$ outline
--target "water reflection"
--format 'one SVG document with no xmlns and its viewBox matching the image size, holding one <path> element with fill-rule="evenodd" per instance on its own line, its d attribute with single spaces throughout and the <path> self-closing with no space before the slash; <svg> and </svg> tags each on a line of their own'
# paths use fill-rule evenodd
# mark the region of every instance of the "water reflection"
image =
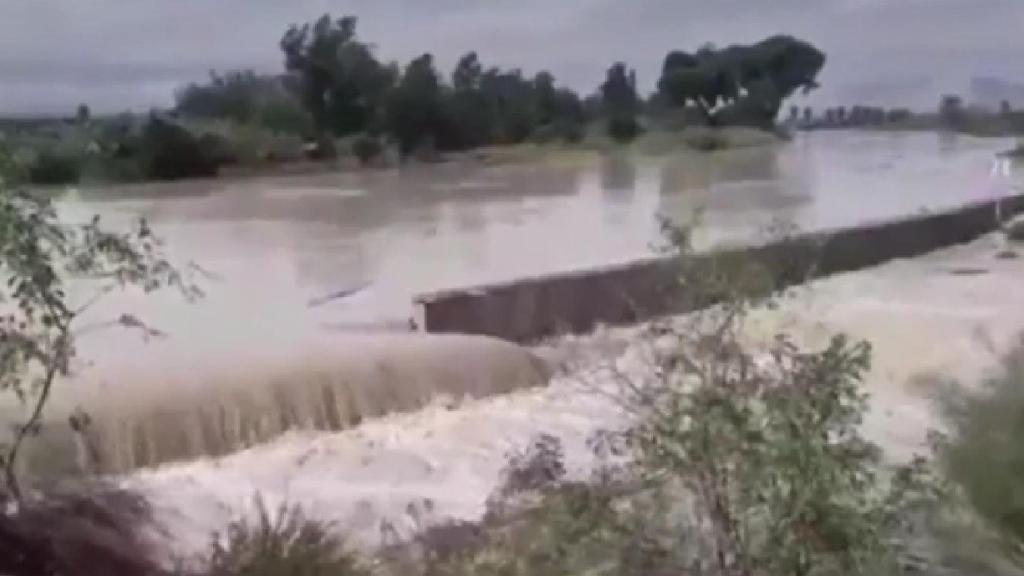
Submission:
<svg viewBox="0 0 1024 576">
<path fill-rule="evenodd" d="M 801 208 L 811 203 L 814 197 L 807 193 L 810 177 L 801 169 L 807 161 L 808 149 L 800 145 L 791 147 L 748 149 L 701 155 L 678 155 L 667 158 L 661 168 L 659 212 L 679 225 L 690 225 L 697 221 L 700 226 L 696 239 L 699 244 L 713 244 L 763 236 L 764 229 L 775 225 L 775 221 L 796 222 Z"/>
<path fill-rule="evenodd" d="M 612 153 L 604 155 L 601 160 L 601 186 L 604 197 L 609 203 L 628 203 L 632 198 L 635 192 L 637 177 L 637 167 L 633 157 L 630 153 L 625 152 L 621 153 Z"/>
</svg>

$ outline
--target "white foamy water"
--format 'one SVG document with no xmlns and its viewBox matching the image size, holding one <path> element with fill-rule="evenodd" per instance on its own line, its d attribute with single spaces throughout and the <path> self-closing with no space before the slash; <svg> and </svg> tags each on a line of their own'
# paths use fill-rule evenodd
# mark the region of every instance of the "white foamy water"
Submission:
<svg viewBox="0 0 1024 576">
<path fill-rule="evenodd" d="M 478 519 L 510 452 L 524 448 L 537 434 L 552 434 L 564 442 L 570 474 L 582 477 L 594 462 L 585 440 L 596 431 L 619 425 L 623 420 L 613 401 L 590 392 L 594 383 L 587 370 L 554 379 L 548 387 L 468 402 L 457 409 L 437 405 L 412 414 L 388 416 L 337 434 L 294 433 L 269 444 L 223 458 L 164 467 L 126 477 L 124 486 L 142 491 L 153 503 L 158 527 L 153 536 L 175 551 L 185 555 L 202 551 L 212 531 L 222 529 L 231 519 L 250 512 L 253 493 L 261 493 L 272 506 L 283 501 L 301 506 L 318 518 L 334 521 L 360 544 L 371 548 L 381 544 L 382 524 L 406 534 L 425 523 L 447 518 Z M 882 443 L 891 458 L 903 459 L 922 449 L 927 429 L 937 424 L 928 400 L 910 382 L 920 375 L 936 373 L 972 381 L 980 377 L 1024 328 L 1024 290 L 1015 289 L 1024 281 L 1024 260 L 1000 260 L 994 256 L 1001 246 L 991 235 L 964 246 L 814 282 L 783 303 L 780 311 L 752 317 L 751 334 L 767 336 L 783 329 L 809 345 L 820 345 L 838 331 L 872 341 L 875 351 L 873 367 L 865 383 L 871 398 L 871 412 L 864 426 L 868 436 Z M 562 346 L 595 350 L 611 341 L 627 341 L 636 330 L 626 328 L 564 342 Z M 622 359 L 608 358 L 628 370 L 637 370 L 626 352 Z"/>
</svg>

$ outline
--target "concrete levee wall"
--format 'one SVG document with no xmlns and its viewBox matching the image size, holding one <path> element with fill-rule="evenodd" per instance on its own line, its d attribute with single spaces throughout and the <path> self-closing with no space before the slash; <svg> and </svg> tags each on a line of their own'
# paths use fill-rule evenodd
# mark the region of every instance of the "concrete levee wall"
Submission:
<svg viewBox="0 0 1024 576">
<path fill-rule="evenodd" d="M 710 303 L 709 297 L 687 298 L 684 287 L 679 284 L 679 261 L 653 258 L 620 265 L 522 279 L 511 282 L 449 290 L 415 297 L 419 329 L 430 332 L 483 334 L 518 342 L 529 342 L 557 334 L 590 332 L 597 324 L 629 323 L 665 314 L 682 312 Z M 819 276 L 860 269 L 893 259 L 918 256 L 942 247 L 968 242 L 997 228 L 995 200 L 975 203 L 940 213 L 926 214 L 795 236 L 764 245 L 732 247 L 692 256 L 689 261 L 699 264 L 724 261 L 757 263 L 770 273 L 773 287 L 779 288 Z M 998 200 L 1004 218 L 1024 211 L 1024 194 Z"/>
</svg>

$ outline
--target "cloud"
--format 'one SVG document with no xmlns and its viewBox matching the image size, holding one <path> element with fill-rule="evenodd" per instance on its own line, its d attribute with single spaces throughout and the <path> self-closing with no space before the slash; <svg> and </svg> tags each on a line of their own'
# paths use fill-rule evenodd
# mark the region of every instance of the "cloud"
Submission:
<svg viewBox="0 0 1024 576">
<path fill-rule="evenodd" d="M 636 67 L 642 84 L 652 87 L 664 53 L 671 48 L 694 48 L 709 41 L 719 44 L 754 41 L 772 33 L 790 33 L 817 43 L 830 55 L 818 100 L 840 100 L 851 87 L 856 94 L 871 86 L 899 85 L 905 77 L 928 78 L 927 94 L 899 96 L 923 101 L 937 87 L 961 87 L 974 74 L 1024 78 L 1024 65 L 1017 56 L 1024 52 L 1024 38 L 1017 30 L 1024 19 L 1024 2 L 1015 0 L 427 0 L 36 0 L 6 3 L 0 26 L 0 113 L 65 112 L 85 100 L 97 110 L 141 109 L 171 103 L 174 87 L 204 77 L 210 69 L 247 68 L 273 72 L 282 66 L 277 43 L 287 24 L 308 21 L 325 12 L 359 15 L 361 36 L 377 45 L 382 58 L 405 60 L 429 50 L 446 69 L 467 50 L 477 50 L 485 62 L 531 70 L 549 69 L 563 82 L 587 92 L 596 87 L 609 63 L 621 59 Z"/>
</svg>

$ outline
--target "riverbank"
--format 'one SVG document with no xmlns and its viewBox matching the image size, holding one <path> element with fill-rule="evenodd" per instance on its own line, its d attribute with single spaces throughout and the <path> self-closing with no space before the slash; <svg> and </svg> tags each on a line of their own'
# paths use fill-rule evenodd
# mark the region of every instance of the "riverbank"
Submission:
<svg viewBox="0 0 1024 576">
<path fill-rule="evenodd" d="M 563 339 L 537 352 L 555 366 L 573 369 L 553 378 L 547 387 L 459 404 L 436 404 L 413 414 L 388 416 L 336 434 L 294 432 L 274 442 L 226 457 L 166 466 L 124 477 L 121 484 L 144 495 L 151 503 L 155 520 L 149 535 L 168 552 L 189 555 L 205 550 L 211 532 L 223 529 L 232 518 L 251 512 L 253 494 L 260 493 L 272 507 L 281 502 L 300 505 L 315 517 L 333 522 L 359 545 L 371 549 L 381 544 L 382 535 L 394 531 L 406 536 L 422 526 L 448 518 L 478 520 L 510 452 L 524 448 L 537 434 L 549 434 L 563 441 L 570 477 L 584 477 L 595 462 L 586 440 L 596 431 L 615 427 L 624 420 L 615 403 L 600 392 L 603 382 L 595 376 L 610 358 L 622 370 L 643 370 L 637 359 L 636 327 L 597 332 L 585 337 Z M 975 383 L 1015 339 L 1024 325 L 1024 292 L 1010 289 L 1024 281 L 1024 260 L 996 258 L 1002 246 L 996 235 L 910 260 L 895 261 L 873 269 L 834 276 L 801 287 L 776 310 L 751 317 L 750 338 L 761 341 L 780 329 L 812 347 L 839 331 L 873 342 L 874 363 L 866 384 L 872 407 L 864 426 L 868 436 L 885 447 L 889 458 L 902 460 L 925 448 L 926 432 L 939 424 L 925 390 L 914 384 L 931 373 Z"/>
<path fill-rule="evenodd" d="M 786 134 L 741 127 L 689 127 L 681 130 L 651 129 L 629 142 L 616 142 L 595 125 L 579 142 L 534 140 L 516 144 L 487 146 L 461 151 L 424 151 L 402 158 L 394 147 L 378 141 L 373 154 L 367 156 L 356 137 L 336 140 L 333 153 L 324 157 L 295 135 L 273 133 L 263 129 L 219 123 L 207 124 L 185 123 L 181 125 L 153 120 L 159 128 L 134 136 L 125 128 L 115 137 L 94 126 L 66 126 L 51 135 L 19 134 L 5 137 L 4 149 L 26 179 L 34 185 L 55 187 L 80 184 L 92 187 L 130 183 L 209 180 L 384 171 L 407 166 L 446 164 L 493 166 L 532 163 L 574 164 L 586 161 L 597 153 L 631 153 L 655 156 L 681 152 L 705 153 L 774 145 L 786 141 Z"/>
</svg>

